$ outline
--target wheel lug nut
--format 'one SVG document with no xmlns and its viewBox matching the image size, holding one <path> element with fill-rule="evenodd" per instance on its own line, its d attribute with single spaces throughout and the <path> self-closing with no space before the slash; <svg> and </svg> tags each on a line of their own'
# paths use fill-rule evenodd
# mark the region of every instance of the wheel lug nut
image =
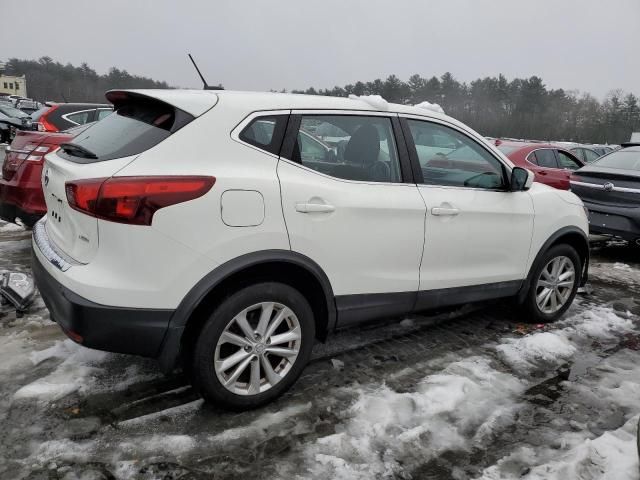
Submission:
<svg viewBox="0 0 640 480">
<path fill-rule="evenodd" d="M 250 352 L 252 350 L 251 346 L 247 345 L 244 348 L 244 349 L 246 352 Z"/>
</svg>

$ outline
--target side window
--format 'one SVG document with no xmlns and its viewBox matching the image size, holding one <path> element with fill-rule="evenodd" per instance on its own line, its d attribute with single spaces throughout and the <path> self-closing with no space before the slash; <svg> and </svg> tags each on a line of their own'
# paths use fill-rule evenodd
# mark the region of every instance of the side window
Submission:
<svg viewBox="0 0 640 480">
<path fill-rule="evenodd" d="M 78 112 L 66 115 L 65 118 L 72 122 L 73 122 L 79 125 L 82 125 L 88 122 L 91 115 L 91 110 L 87 111 Z"/>
<path fill-rule="evenodd" d="M 275 155 L 279 154 L 287 123 L 288 115 L 271 115 L 269 116 L 257 117 L 251 121 L 251 123 L 245 127 L 239 135 L 240 140 Z"/>
<path fill-rule="evenodd" d="M 579 148 L 573 148 L 575 149 L 571 149 L 571 152 L 579 159 L 583 161 L 584 161 L 584 154 L 583 149 Z"/>
<path fill-rule="evenodd" d="M 600 158 L 600 156 L 597 152 L 590 150 L 586 150 L 585 148 L 584 153 L 584 161 L 588 163 L 590 163 L 594 161 L 599 158 Z"/>
<path fill-rule="evenodd" d="M 534 151 L 531 155 L 535 157 L 536 162 L 535 163 L 541 167 L 546 168 L 553 168 L 557 169 L 558 167 L 554 151 L 550 149 L 542 149 Z"/>
<path fill-rule="evenodd" d="M 425 184 L 430 185 L 450 186 L 493 189 L 501 189 L 505 187 L 503 166 L 499 161 L 477 142 L 454 129 L 432 122 L 408 119 L 408 123 L 415 146 L 416 152 L 423 174 Z"/>
<path fill-rule="evenodd" d="M 350 180 L 392 183 L 401 182 L 400 168 L 391 121 L 388 117 L 345 115 L 302 115 L 299 132 L 293 150 L 293 160 L 307 167 L 334 177 Z"/>
<path fill-rule="evenodd" d="M 98 109 L 97 114 L 97 121 L 101 120 L 112 113 L 113 113 L 113 110 L 109 109 Z"/>
<path fill-rule="evenodd" d="M 556 152 L 558 156 L 558 161 L 560 168 L 572 170 L 576 170 L 582 166 L 571 156 L 565 152 L 558 150 Z"/>
</svg>

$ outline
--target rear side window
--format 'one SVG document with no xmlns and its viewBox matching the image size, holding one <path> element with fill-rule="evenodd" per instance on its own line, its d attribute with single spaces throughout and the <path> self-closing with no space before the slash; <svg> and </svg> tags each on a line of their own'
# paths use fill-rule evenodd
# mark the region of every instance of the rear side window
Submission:
<svg viewBox="0 0 640 480">
<path fill-rule="evenodd" d="M 192 115 L 160 101 L 143 99 L 132 99 L 118 106 L 113 114 L 94 124 L 78 136 L 66 147 L 61 147 L 59 155 L 65 159 L 79 163 L 91 163 L 140 154 L 161 142 L 194 119 Z"/>
<path fill-rule="evenodd" d="M 558 161 L 560 168 L 572 170 L 576 170 L 583 166 L 567 153 L 559 150 L 555 153 L 557 153 L 558 157 Z"/>
<path fill-rule="evenodd" d="M 275 155 L 279 155 L 280 149 L 285 132 L 288 115 L 272 115 L 270 116 L 258 117 L 252 120 L 242 131 L 239 136 L 240 140 Z"/>
<path fill-rule="evenodd" d="M 65 115 L 64 118 L 78 125 L 83 125 L 89 122 L 91 118 L 92 110 L 88 110 Z"/>
</svg>

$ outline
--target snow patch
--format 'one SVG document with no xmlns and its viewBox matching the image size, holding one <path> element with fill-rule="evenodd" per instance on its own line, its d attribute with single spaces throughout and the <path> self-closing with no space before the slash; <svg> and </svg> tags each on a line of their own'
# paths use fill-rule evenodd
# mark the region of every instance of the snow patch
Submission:
<svg viewBox="0 0 640 480">
<path fill-rule="evenodd" d="M 157 454 L 162 453 L 179 455 L 194 449 L 196 445 L 196 442 L 194 438 L 186 435 L 166 435 L 154 435 L 148 438 L 137 439 L 134 449 L 138 451 L 143 451 L 149 453 Z"/>
<path fill-rule="evenodd" d="M 519 338 L 506 338 L 496 348 L 498 355 L 504 363 L 516 370 L 530 371 L 541 366 L 558 365 L 573 357 L 578 350 L 579 340 L 592 339 L 603 341 L 613 339 L 616 335 L 634 330 L 634 323 L 628 318 L 624 318 L 609 307 L 596 307 L 568 317 L 568 318 L 557 323 L 561 328 L 555 330 L 535 333 Z"/>
<path fill-rule="evenodd" d="M 443 114 L 445 114 L 445 112 L 442 107 L 438 104 L 433 103 L 426 101 L 421 102 L 421 103 L 414 105 L 417 108 L 425 109 L 431 111 Z"/>
<path fill-rule="evenodd" d="M 37 364 L 49 358 L 67 358 L 49 374 L 21 388 L 14 393 L 14 399 L 34 398 L 43 401 L 54 401 L 77 391 L 84 392 L 91 388 L 95 383 L 95 374 L 101 370 L 96 366 L 111 354 L 85 348 L 68 340 L 64 340 L 47 349 L 31 354 L 32 363 Z"/>
<path fill-rule="evenodd" d="M 501 360 L 514 369 L 519 370 L 529 370 L 536 367 L 542 362 L 546 364 L 555 364 L 563 361 L 571 357 L 575 354 L 576 350 L 572 343 L 562 336 L 556 333 L 548 332 L 541 332 L 515 339 L 506 339 L 503 344 L 497 346 L 496 350 Z"/>
<path fill-rule="evenodd" d="M 523 479 L 528 480 L 560 480 L 584 478 L 593 479 L 637 480 L 638 476 L 638 458 L 636 434 L 636 428 L 639 416 L 635 416 L 617 430 L 606 432 L 594 440 L 586 439 L 585 442 L 575 447 L 558 459 L 535 467 Z"/>
<path fill-rule="evenodd" d="M 358 399 L 346 413 L 347 417 L 341 431 L 319 439 L 304 450 L 307 461 L 307 471 L 312 478 L 348 479 L 359 478 L 365 479 L 392 476 L 407 468 L 413 462 L 423 463 L 449 449 L 466 449 L 470 446 L 467 437 L 477 434 L 479 439 L 484 438 L 501 425 L 500 414 L 513 415 L 517 395 L 524 390 L 525 384 L 514 376 L 494 370 L 489 359 L 482 357 L 470 357 L 448 365 L 442 372 L 425 377 L 414 392 L 400 393 L 385 386 L 372 390 L 357 389 Z"/>
<path fill-rule="evenodd" d="M 210 438 L 210 440 L 219 442 L 254 437 L 263 434 L 268 430 L 276 426 L 279 426 L 289 418 L 307 412 L 311 409 L 311 402 L 303 404 L 295 405 L 285 408 L 279 411 L 270 413 L 265 413 L 249 424 L 245 426 L 225 430 L 218 434 Z"/>
<path fill-rule="evenodd" d="M 354 100 L 358 100 L 362 101 L 379 110 L 388 110 L 390 104 L 384 98 L 379 95 L 366 95 L 358 96 L 351 93 L 348 98 Z"/>
<path fill-rule="evenodd" d="M 0 232 L 2 233 L 7 232 L 24 231 L 24 226 L 17 225 L 17 224 L 0 221 Z"/>
</svg>

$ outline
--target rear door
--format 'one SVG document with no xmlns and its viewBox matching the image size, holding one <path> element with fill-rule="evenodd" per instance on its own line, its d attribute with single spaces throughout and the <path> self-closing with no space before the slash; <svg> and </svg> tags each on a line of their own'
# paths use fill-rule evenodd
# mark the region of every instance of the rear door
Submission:
<svg viewBox="0 0 640 480">
<path fill-rule="evenodd" d="M 538 181 L 553 187 L 561 189 L 566 189 L 566 174 L 559 168 L 556 154 L 554 149 L 550 148 L 541 148 L 533 151 L 528 155 L 527 160 L 532 163 L 536 164 L 539 168 L 535 172 Z"/>
<path fill-rule="evenodd" d="M 419 265 L 423 250 L 425 206 L 417 187 L 412 181 L 405 145 L 399 131 L 398 116 L 371 112 L 333 111 L 293 111 L 278 168 L 284 214 L 292 250 L 307 256 L 317 263 L 328 276 L 336 296 L 339 324 L 343 325 L 383 316 L 405 314 L 413 308 L 419 283 Z"/>
<path fill-rule="evenodd" d="M 580 168 L 585 165 L 580 160 L 571 153 L 560 149 L 556 149 L 555 151 L 558 163 L 558 165 L 562 171 L 562 179 L 561 181 L 562 185 L 561 189 L 569 189 L 570 185 L 570 178 L 572 173 Z"/>
</svg>

